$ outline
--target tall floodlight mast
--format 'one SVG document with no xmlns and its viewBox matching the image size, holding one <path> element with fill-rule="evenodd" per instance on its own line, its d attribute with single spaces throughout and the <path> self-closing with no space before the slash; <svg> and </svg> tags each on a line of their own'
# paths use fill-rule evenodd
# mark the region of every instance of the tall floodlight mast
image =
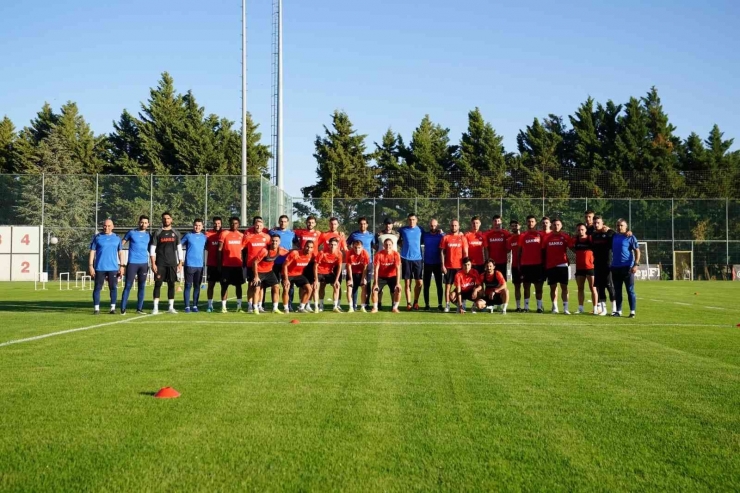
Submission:
<svg viewBox="0 0 740 493">
<path fill-rule="evenodd" d="M 242 109 L 241 114 L 242 120 L 241 179 L 241 208 L 240 212 L 242 224 L 247 224 L 248 220 L 247 215 L 247 123 L 246 119 L 247 105 L 247 83 L 246 76 L 247 72 L 246 57 L 247 40 L 246 35 L 246 0 L 242 0 L 242 96 Z"/>
<path fill-rule="evenodd" d="M 272 39 L 272 129 L 272 176 L 275 184 L 278 189 L 278 214 L 284 214 L 285 207 L 283 193 L 282 195 L 284 173 L 283 164 L 283 81 L 282 10 L 282 0 L 273 0 Z"/>
</svg>

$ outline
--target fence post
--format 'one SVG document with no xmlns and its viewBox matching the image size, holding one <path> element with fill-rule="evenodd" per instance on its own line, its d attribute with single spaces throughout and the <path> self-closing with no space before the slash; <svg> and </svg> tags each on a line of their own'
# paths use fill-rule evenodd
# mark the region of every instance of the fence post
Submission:
<svg viewBox="0 0 740 493">
<path fill-rule="evenodd" d="M 545 198 L 543 195 L 542 202 L 542 217 L 546 216 L 545 215 Z"/>
<path fill-rule="evenodd" d="M 588 210 L 588 199 L 586 196 L 585 201 L 585 210 Z"/>
<path fill-rule="evenodd" d="M 208 180 L 209 176 L 207 173 L 205 176 L 205 195 L 204 216 L 204 226 L 208 224 L 208 195 L 209 197 L 208 190 Z"/>
<path fill-rule="evenodd" d="M 461 198 L 457 197 L 457 213 L 456 217 L 459 222 L 460 219 L 460 199 Z"/>
<path fill-rule="evenodd" d="M 96 230 L 98 228 L 99 220 L 98 216 L 99 208 L 99 175 L 100 174 L 96 173 L 95 196 L 95 226 Z"/>
<path fill-rule="evenodd" d="M 632 200 L 630 197 L 628 200 L 628 219 L 630 227 L 631 229 L 632 227 Z"/>
<path fill-rule="evenodd" d="M 45 173 L 42 173 L 41 194 L 41 226 L 43 227 L 45 223 Z"/>
<path fill-rule="evenodd" d="M 375 220 L 376 216 L 376 200 L 377 199 L 373 198 L 373 210 L 372 225 L 373 229 L 372 230 L 374 234 L 377 231 L 376 226 Z"/>
<path fill-rule="evenodd" d="M 730 264 L 729 245 L 729 198 L 726 198 L 726 234 L 726 261 L 729 267 Z"/>
<path fill-rule="evenodd" d="M 150 176 L 150 229 L 151 229 L 154 222 L 153 217 L 153 179 L 154 175 L 152 173 Z"/>
<path fill-rule="evenodd" d="M 264 177 L 260 176 L 260 197 L 259 204 L 260 206 L 259 210 L 259 214 L 262 215 L 264 210 L 263 205 L 263 191 Z"/>
<path fill-rule="evenodd" d="M 418 197 L 419 196 L 415 197 L 415 202 L 414 213 L 417 214 L 418 214 Z"/>
<path fill-rule="evenodd" d="M 499 214 L 502 218 L 503 216 L 503 197 L 501 197 L 500 200 L 500 210 Z"/>
<path fill-rule="evenodd" d="M 672 197 L 671 202 L 671 217 L 672 249 L 672 253 L 673 261 L 675 264 L 675 215 L 674 200 Z M 676 265 L 673 265 L 674 274 L 676 272 Z M 678 280 L 675 278 L 677 276 L 674 275 L 674 281 Z"/>
</svg>

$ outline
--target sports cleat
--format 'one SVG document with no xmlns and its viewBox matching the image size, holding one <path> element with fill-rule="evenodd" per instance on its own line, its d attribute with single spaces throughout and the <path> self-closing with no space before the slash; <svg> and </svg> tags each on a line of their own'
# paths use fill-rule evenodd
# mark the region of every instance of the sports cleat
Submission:
<svg viewBox="0 0 740 493">
<path fill-rule="evenodd" d="M 319 314 L 317 313 L 319 313 L 323 310 L 318 307 L 315 307 L 314 311 L 313 309 L 313 313 Z"/>
<path fill-rule="evenodd" d="M 260 311 L 259 309 L 255 309 L 251 312 L 255 315 L 260 315 Z"/>
<path fill-rule="evenodd" d="M 207 313 L 211 313 L 213 312 L 213 308 L 210 306 L 208 306 L 206 311 Z"/>
<path fill-rule="evenodd" d="M 603 310 L 597 315 L 602 316 L 607 316 L 608 314 L 606 310 Z"/>
<path fill-rule="evenodd" d="M 370 313 L 378 313 L 378 309 L 373 307 L 370 311 Z"/>
<path fill-rule="evenodd" d="M 610 315 L 613 317 L 621 317 L 621 314 L 618 312 L 614 312 Z"/>
<path fill-rule="evenodd" d="M 438 305 L 438 311 L 443 312 L 444 310 L 443 305 L 439 304 L 441 305 Z"/>
<path fill-rule="evenodd" d="M 412 306 L 412 310 L 415 311 L 419 311 L 420 309 L 419 305 L 418 303 L 414 303 Z"/>
<path fill-rule="evenodd" d="M 449 307 L 445 307 L 443 311 L 445 313 L 449 313 L 450 311 Z"/>
<path fill-rule="evenodd" d="M 167 312 L 167 313 L 172 314 L 177 314 L 178 312 L 173 308 L 169 308 Z"/>
<path fill-rule="evenodd" d="M 247 308 L 246 314 L 251 314 L 253 312 L 253 308 Z M 238 310 L 238 311 L 239 312 L 241 309 Z"/>
<path fill-rule="evenodd" d="M 239 307 L 236 309 L 236 313 L 243 313 L 243 311 L 241 307 Z"/>
<path fill-rule="evenodd" d="M 121 309 L 120 314 L 122 315 L 126 315 L 126 309 Z"/>
<path fill-rule="evenodd" d="M 307 313 L 307 312 L 306 308 L 302 308 L 300 306 L 297 310 L 297 313 Z"/>
<path fill-rule="evenodd" d="M 156 308 L 152 310 L 151 315 L 158 315 L 159 313 L 159 312 L 158 308 Z"/>
<path fill-rule="evenodd" d="M 272 311 L 273 314 L 283 314 L 283 313 L 279 308 L 275 307 Z"/>
<path fill-rule="evenodd" d="M 635 317 L 636 319 L 636 314 L 632 313 L 631 313 L 628 318 L 634 319 Z"/>
<path fill-rule="evenodd" d="M 360 312 L 365 313 L 367 313 L 367 311 L 365 307 L 363 306 L 360 307 Z"/>
<path fill-rule="evenodd" d="M 114 308 L 110 310 L 109 313 L 111 315 L 115 315 L 116 313 L 115 309 Z"/>
<path fill-rule="evenodd" d="M 400 313 L 400 310 L 397 308 L 392 308 L 391 312 L 394 313 Z"/>
<path fill-rule="evenodd" d="M 348 309 L 348 313 L 354 313 L 355 311 L 355 309 L 350 305 Z"/>
<path fill-rule="evenodd" d="M 342 309 L 340 307 L 336 306 L 335 306 L 332 311 L 336 313 L 343 313 Z"/>
<path fill-rule="evenodd" d="M 537 311 L 537 313 L 541 313 L 540 314 L 544 313 L 544 310 L 542 308 L 538 308 Z"/>
<path fill-rule="evenodd" d="M 136 313 L 138 315 L 145 315 L 146 313 L 142 310 L 137 310 Z"/>
<path fill-rule="evenodd" d="M 412 310 L 412 306 L 409 302 L 406 307 L 407 312 L 408 311 L 411 311 Z"/>
<path fill-rule="evenodd" d="M 473 314 L 477 314 L 478 313 L 476 309 L 471 309 L 471 313 Z"/>
<path fill-rule="evenodd" d="M 559 310 L 554 309 L 550 311 L 552 312 L 550 313 L 554 314 L 558 314 L 560 313 Z"/>
<path fill-rule="evenodd" d="M 266 313 L 266 310 L 262 307 L 260 306 L 259 308 L 259 312 L 262 313 Z"/>
<path fill-rule="evenodd" d="M 522 309 L 520 308 L 516 308 L 514 311 L 514 313 L 522 313 Z"/>
<path fill-rule="evenodd" d="M 194 313 L 198 313 L 199 311 L 197 306 L 195 306 L 191 308 L 191 312 Z"/>
<path fill-rule="evenodd" d="M 226 307 L 224 307 L 221 309 L 221 313 L 223 314 L 228 313 L 228 311 Z M 240 309 L 237 311 L 241 311 Z"/>
<path fill-rule="evenodd" d="M 522 308 L 520 313 L 528 313 L 530 312 L 528 308 L 524 308 L 523 310 Z"/>
<path fill-rule="evenodd" d="M 571 313 L 567 310 L 566 310 L 562 312 L 564 313 L 562 314 L 567 315 L 571 315 Z"/>
<path fill-rule="evenodd" d="M 185 313 L 190 313 L 191 311 L 190 307 L 185 307 L 184 312 Z"/>
<path fill-rule="evenodd" d="M 100 311 L 98 310 L 94 310 L 93 315 L 99 315 L 100 313 Z"/>
</svg>

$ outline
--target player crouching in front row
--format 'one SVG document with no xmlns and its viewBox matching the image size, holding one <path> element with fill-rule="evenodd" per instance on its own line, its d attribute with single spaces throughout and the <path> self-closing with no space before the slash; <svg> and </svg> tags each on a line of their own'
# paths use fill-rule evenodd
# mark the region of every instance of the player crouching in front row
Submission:
<svg viewBox="0 0 740 493">
<path fill-rule="evenodd" d="M 455 274 L 454 281 L 455 290 L 450 292 L 449 298 L 451 303 L 457 305 L 459 313 L 464 313 L 466 309 L 465 302 L 470 300 L 473 304 L 473 313 L 477 308 L 481 309 L 485 308 L 485 302 L 482 298 L 482 284 L 480 275 L 477 271 L 472 269 L 472 263 L 469 257 L 464 257 L 461 261 L 462 265 L 462 269 Z"/>
<path fill-rule="evenodd" d="M 283 300 L 285 312 L 289 312 L 289 293 L 291 288 L 296 287 L 300 289 L 299 297 L 300 301 L 298 313 L 307 313 L 306 306 L 314 288 L 305 275 L 307 268 L 314 258 L 313 249 L 314 242 L 311 238 L 304 242 L 302 250 L 294 250 L 289 253 L 283 265 Z"/>
<path fill-rule="evenodd" d="M 484 272 L 481 278 L 485 288 L 485 306 L 489 306 L 492 313 L 501 307 L 501 313 L 506 315 L 509 297 L 509 293 L 506 281 L 501 271 L 496 269 L 494 261 L 490 259 L 486 262 Z"/>
</svg>

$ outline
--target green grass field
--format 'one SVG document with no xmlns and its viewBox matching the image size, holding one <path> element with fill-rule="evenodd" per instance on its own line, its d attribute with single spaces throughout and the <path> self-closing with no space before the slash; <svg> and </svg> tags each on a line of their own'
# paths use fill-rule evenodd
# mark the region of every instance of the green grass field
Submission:
<svg viewBox="0 0 740 493">
<path fill-rule="evenodd" d="M 91 315 L 90 291 L 60 291 L 55 283 L 36 293 L 29 284 L 0 283 L 0 491 L 295 490 L 587 490 L 740 491 L 740 283 L 639 283 L 637 320 L 582 315 L 401 313 L 276 315 L 206 314 L 143 316 Z M 183 394 L 179 399 L 159 400 L 151 395 L 163 386 L 173 386 Z M 86 329 L 28 341 L 34 337 L 80 328 Z"/>
</svg>

